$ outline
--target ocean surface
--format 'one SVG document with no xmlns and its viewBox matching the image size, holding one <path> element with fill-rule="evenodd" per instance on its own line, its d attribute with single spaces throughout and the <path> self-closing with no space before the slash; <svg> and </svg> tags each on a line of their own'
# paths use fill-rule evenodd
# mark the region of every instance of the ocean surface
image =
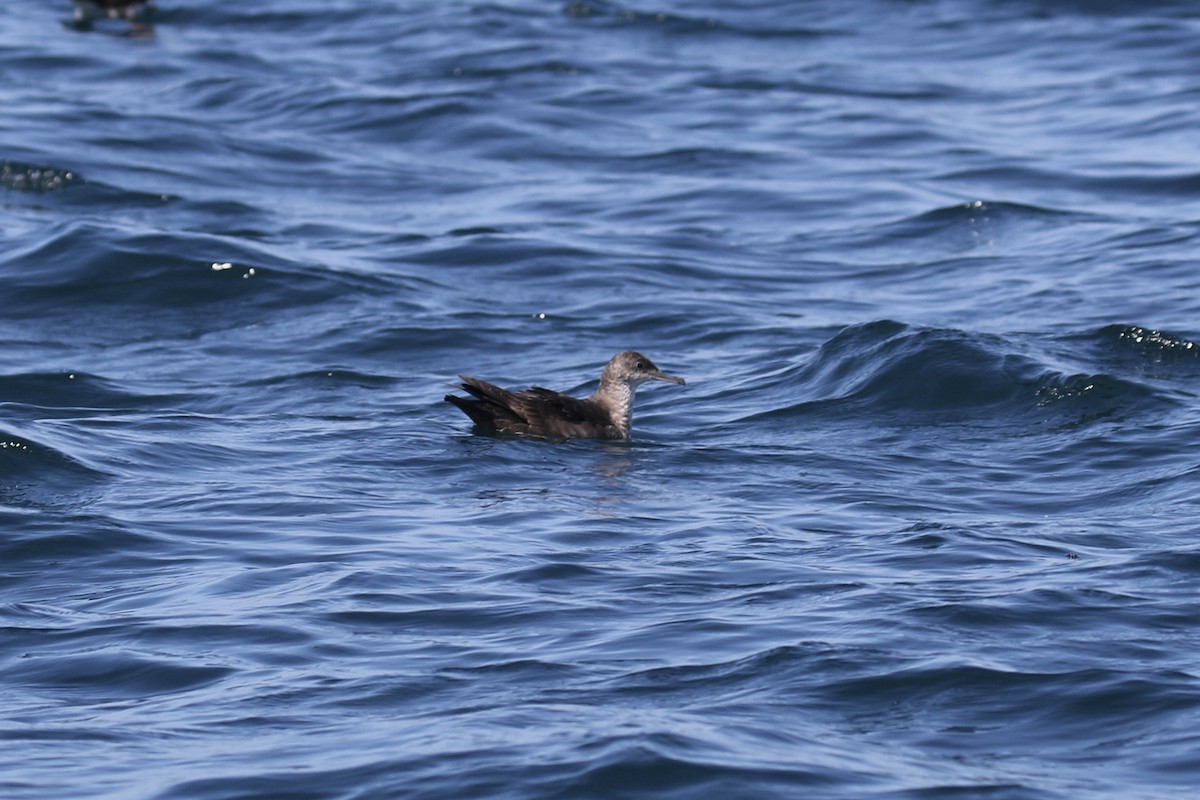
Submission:
<svg viewBox="0 0 1200 800">
<path fill-rule="evenodd" d="M 1200 783 L 1200 12 L 1195 2 L 959 0 L 608 2 L 604 0 L 160 2 L 143 23 L 73 24 L 68 0 L 0 6 L 0 796 L 9 800 L 274 800 L 684 798 L 1140 800 L 1188 797 Z M 640 389 L 632 443 L 488 436 L 442 399 L 461 372 L 517 389 L 537 384 L 585 396 L 614 352 L 636 348 L 688 382 Z"/>
</svg>

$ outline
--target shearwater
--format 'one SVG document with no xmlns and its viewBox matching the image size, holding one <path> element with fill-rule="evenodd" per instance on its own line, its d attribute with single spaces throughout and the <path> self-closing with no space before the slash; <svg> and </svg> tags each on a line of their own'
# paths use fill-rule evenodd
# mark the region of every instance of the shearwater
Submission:
<svg viewBox="0 0 1200 800">
<path fill-rule="evenodd" d="M 683 378 L 664 373 L 648 358 L 636 352 L 626 351 L 614 356 L 604 368 L 598 388 L 589 398 L 581 399 L 536 386 L 524 391 L 512 392 L 476 378 L 461 376 L 461 388 L 470 394 L 470 399 L 447 394 L 444 399 L 459 408 L 482 430 L 547 438 L 593 438 L 611 440 L 629 440 L 631 431 L 632 409 L 636 389 L 642 383 L 653 380 L 684 384 Z"/>
</svg>

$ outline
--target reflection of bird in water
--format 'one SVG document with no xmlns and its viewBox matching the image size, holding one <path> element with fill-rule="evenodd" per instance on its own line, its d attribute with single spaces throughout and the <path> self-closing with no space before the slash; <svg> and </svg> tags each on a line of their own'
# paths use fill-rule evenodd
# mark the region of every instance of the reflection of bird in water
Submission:
<svg viewBox="0 0 1200 800">
<path fill-rule="evenodd" d="M 141 17 L 149 5 L 149 0 L 74 0 L 74 16 L 77 23 L 88 23 L 95 19 L 103 17 L 135 21 Z"/>
<path fill-rule="evenodd" d="M 598 389 L 588 399 L 580 399 L 539 387 L 519 392 L 511 392 L 479 379 L 462 376 L 461 388 L 470 394 L 471 398 L 448 395 L 444 399 L 460 409 L 480 428 L 490 431 L 548 438 L 580 437 L 613 440 L 630 439 L 632 407 L 636 388 L 642 383 L 653 380 L 684 384 L 684 379 L 661 372 L 646 356 L 627 350 L 614 356 L 604 369 Z"/>
</svg>

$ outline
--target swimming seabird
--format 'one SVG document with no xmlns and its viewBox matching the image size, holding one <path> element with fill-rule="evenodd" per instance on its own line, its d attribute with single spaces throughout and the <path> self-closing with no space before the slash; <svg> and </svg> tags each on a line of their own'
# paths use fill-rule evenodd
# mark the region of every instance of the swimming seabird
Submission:
<svg viewBox="0 0 1200 800">
<path fill-rule="evenodd" d="M 461 376 L 461 388 L 470 394 L 470 399 L 447 394 L 444 399 L 462 410 L 479 428 L 490 431 L 548 438 L 580 437 L 613 440 L 630 439 L 632 407 L 636 389 L 642 383 L 653 380 L 684 384 L 683 378 L 664 373 L 648 358 L 636 352 L 626 351 L 614 356 L 605 367 L 597 390 L 588 399 L 581 399 L 536 386 L 525 391 L 511 392 L 476 378 Z"/>
</svg>

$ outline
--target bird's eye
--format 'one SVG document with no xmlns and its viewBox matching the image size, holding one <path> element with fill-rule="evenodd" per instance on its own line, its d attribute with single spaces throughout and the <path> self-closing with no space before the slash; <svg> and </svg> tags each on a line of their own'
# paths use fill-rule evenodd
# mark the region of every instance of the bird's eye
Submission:
<svg viewBox="0 0 1200 800">
<path fill-rule="evenodd" d="M 642 360 L 637 363 L 637 368 L 641 370 L 649 370 L 651 365 L 646 361 Z"/>
</svg>

